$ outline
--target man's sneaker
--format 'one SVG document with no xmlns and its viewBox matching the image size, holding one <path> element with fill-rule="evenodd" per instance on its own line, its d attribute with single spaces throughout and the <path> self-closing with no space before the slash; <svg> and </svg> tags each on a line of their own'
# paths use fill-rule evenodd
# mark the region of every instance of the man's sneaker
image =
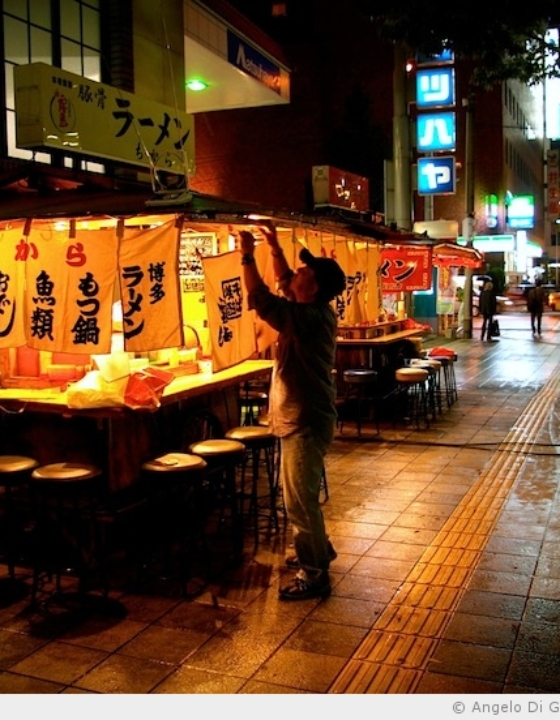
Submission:
<svg viewBox="0 0 560 720">
<path fill-rule="evenodd" d="M 285 558 L 285 563 L 288 568 L 297 570 L 300 566 L 299 561 L 296 554 L 290 555 Z M 333 561 L 337 558 L 337 553 L 330 541 L 328 541 L 328 553 L 329 563 Z"/>
<path fill-rule="evenodd" d="M 288 585 L 280 589 L 279 594 L 279 599 L 289 601 L 303 600 L 317 598 L 327 598 L 331 593 L 331 588 L 328 576 L 323 580 L 315 582 L 310 582 L 297 576 L 292 579 Z"/>
</svg>

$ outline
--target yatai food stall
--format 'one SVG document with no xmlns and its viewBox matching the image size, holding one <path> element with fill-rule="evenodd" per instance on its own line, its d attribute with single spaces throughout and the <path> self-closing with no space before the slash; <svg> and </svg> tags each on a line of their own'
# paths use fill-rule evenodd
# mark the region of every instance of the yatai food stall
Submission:
<svg viewBox="0 0 560 720">
<path fill-rule="evenodd" d="M 194 406 L 212 407 L 226 425 L 238 422 L 237 391 L 242 382 L 270 374 L 276 335 L 247 308 L 236 244 L 237 230 L 247 227 L 258 234 L 259 222 L 273 220 L 288 261 L 295 268 L 301 247 L 308 247 L 312 253 L 335 256 L 348 276 L 347 291 L 335 301 L 341 339 L 355 327 L 373 327 L 384 336 L 400 331 L 403 319 L 387 319 L 382 313 L 380 276 L 381 242 L 355 234 L 349 226 L 326 219 L 306 221 L 247 213 L 217 213 L 213 217 L 171 211 L 157 214 L 40 217 L 4 221 L 0 228 L 0 401 L 4 447 L 35 457 L 42 463 L 70 460 L 92 461 L 104 467 L 110 489 L 119 489 L 135 482 L 141 463 L 158 452 L 176 450 L 180 439 L 177 429 Z M 269 255 L 262 242 L 256 246 L 256 258 L 268 283 L 274 283 Z"/>
</svg>

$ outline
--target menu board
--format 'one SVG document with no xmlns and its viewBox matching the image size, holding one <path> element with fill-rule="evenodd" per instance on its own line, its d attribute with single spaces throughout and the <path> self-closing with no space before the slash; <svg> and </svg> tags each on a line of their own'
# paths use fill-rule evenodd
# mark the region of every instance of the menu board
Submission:
<svg viewBox="0 0 560 720">
<path fill-rule="evenodd" d="M 181 234 L 179 250 L 179 275 L 181 279 L 181 287 L 183 292 L 200 292 L 204 290 L 204 275 L 202 261 L 202 257 L 216 255 L 216 249 L 217 239 L 215 233 L 199 233 L 183 232 Z"/>
</svg>

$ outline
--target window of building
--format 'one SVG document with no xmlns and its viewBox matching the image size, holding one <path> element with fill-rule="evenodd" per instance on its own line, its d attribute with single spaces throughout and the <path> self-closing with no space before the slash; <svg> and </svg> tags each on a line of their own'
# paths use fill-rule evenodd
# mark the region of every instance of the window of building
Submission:
<svg viewBox="0 0 560 720">
<path fill-rule="evenodd" d="M 0 88 L 4 96 L 6 111 L 5 116 L 0 124 L 0 147 L 3 156 L 15 158 L 32 159 L 42 162 L 51 162 L 51 154 L 21 149 L 16 147 L 15 112 L 15 100 L 13 73 L 16 65 L 38 62 L 49 64 L 96 81 L 101 81 L 101 39 L 100 0 L 3 0 L 2 7 L 1 27 L 4 47 L 4 71 L 0 81 Z"/>
</svg>

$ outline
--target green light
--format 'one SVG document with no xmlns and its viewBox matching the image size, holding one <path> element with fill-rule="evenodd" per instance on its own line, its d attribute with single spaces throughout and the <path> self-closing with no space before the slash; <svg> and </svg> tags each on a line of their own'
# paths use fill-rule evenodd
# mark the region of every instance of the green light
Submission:
<svg viewBox="0 0 560 720">
<path fill-rule="evenodd" d="M 198 92 L 208 88 L 208 84 L 201 80 L 196 78 L 187 81 L 186 84 L 187 89 L 192 90 L 190 91 Z"/>
</svg>

